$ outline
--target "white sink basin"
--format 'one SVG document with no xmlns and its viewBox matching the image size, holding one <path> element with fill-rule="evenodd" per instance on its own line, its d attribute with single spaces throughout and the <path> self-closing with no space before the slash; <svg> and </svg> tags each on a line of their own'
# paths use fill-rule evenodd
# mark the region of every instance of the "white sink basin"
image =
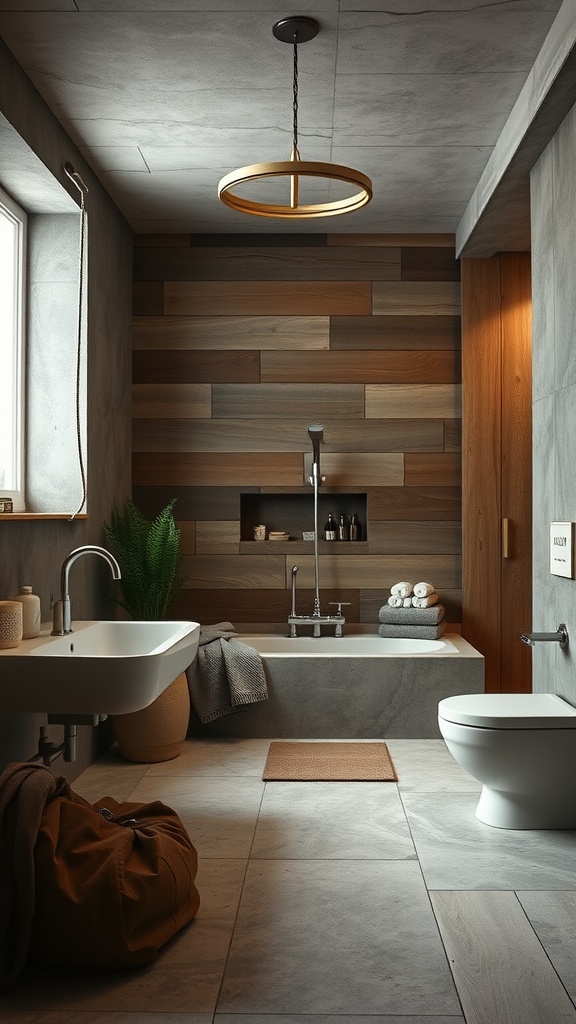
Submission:
<svg viewBox="0 0 576 1024">
<path fill-rule="evenodd" d="M 129 713 L 148 706 L 195 659 L 200 631 L 199 623 L 188 621 L 127 622 L 107 621 L 73 622 L 73 632 L 61 637 L 52 637 L 46 628 L 36 640 L 25 641 L 18 647 L 0 652 L 0 711 L 35 712 L 88 715 Z"/>
</svg>

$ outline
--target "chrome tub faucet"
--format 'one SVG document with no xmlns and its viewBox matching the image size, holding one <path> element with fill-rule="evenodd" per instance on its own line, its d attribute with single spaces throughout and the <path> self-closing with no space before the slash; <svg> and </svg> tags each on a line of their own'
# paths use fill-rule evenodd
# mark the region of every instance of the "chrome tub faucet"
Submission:
<svg viewBox="0 0 576 1024">
<path fill-rule="evenodd" d="M 319 609 L 311 615 L 297 615 L 296 610 L 296 577 L 298 570 L 298 566 L 293 566 L 291 571 L 292 579 L 292 601 L 291 612 L 288 618 L 288 623 L 290 627 L 290 638 L 297 638 L 297 625 L 313 625 L 313 637 L 320 638 L 322 625 L 335 625 L 335 637 L 342 637 L 343 633 L 342 628 L 346 621 L 341 608 L 351 602 L 329 602 L 337 607 L 337 614 L 321 615 Z"/>
</svg>

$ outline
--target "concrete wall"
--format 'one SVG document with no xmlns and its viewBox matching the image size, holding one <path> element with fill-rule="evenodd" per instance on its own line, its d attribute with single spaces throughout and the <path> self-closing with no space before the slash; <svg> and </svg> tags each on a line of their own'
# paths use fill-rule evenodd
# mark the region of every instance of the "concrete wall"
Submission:
<svg viewBox="0 0 576 1024">
<path fill-rule="evenodd" d="M 23 584 L 30 583 L 41 598 L 44 618 L 49 617 L 50 596 L 58 590 L 60 565 L 67 552 L 84 543 L 102 543 L 102 521 L 108 518 L 112 504 L 120 503 L 130 490 L 130 395 L 131 231 L 59 122 L 49 110 L 6 47 L 0 41 L 0 184 L 25 208 L 37 217 L 62 215 L 68 225 L 72 213 L 77 221 L 77 191 L 63 173 L 63 165 L 69 160 L 89 185 L 88 209 L 87 354 L 87 418 L 88 518 L 79 520 L 0 521 L 0 597 L 10 597 Z M 103 561 L 86 558 L 75 564 L 71 574 L 74 617 L 86 618 L 110 614 L 109 585 Z M 10 761 L 29 759 L 37 750 L 38 728 L 46 719 L 41 715 L 0 715 L 0 768 Z M 91 762 L 100 742 L 88 727 L 81 727 L 78 762 L 66 766 L 59 760 L 55 767 L 72 779 Z M 56 244 L 51 265 L 46 252 L 43 257 L 43 284 L 55 288 L 62 261 Z M 60 740 L 61 728 L 50 729 L 55 742 Z M 37 323 L 42 314 L 43 303 L 36 305 Z M 43 387 L 42 375 L 38 376 L 34 387 Z M 74 433 L 69 444 L 75 446 Z M 102 740 L 106 741 L 107 725 Z"/>
<path fill-rule="evenodd" d="M 571 649 L 563 653 L 556 644 L 538 644 L 533 653 L 534 691 L 544 692 L 552 690 L 576 704 L 576 581 L 549 574 L 549 522 L 576 520 L 576 278 L 574 272 L 574 255 L 576 248 L 576 108 L 572 108 L 534 168 L 531 177 L 532 202 L 533 346 L 534 546 L 533 626 L 536 631 L 553 631 L 561 621 L 567 624 L 571 639 Z"/>
</svg>

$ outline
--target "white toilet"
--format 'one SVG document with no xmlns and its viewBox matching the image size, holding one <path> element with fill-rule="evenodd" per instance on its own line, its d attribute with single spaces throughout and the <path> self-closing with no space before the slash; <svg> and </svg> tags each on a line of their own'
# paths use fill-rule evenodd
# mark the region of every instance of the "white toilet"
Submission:
<svg viewBox="0 0 576 1024">
<path fill-rule="evenodd" d="M 481 693 L 448 697 L 439 702 L 438 711 L 439 728 L 449 750 L 459 764 L 483 785 L 475 816 L 483 823 L 500 828 L 515 829 L 576 829 L 576 709 L 557 695 L 536 693 Z"/>
</svg>

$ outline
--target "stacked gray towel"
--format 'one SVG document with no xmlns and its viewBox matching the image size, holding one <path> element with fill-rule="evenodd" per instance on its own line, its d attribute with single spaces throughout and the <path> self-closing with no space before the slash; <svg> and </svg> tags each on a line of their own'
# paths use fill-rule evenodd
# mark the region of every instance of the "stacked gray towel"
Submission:
<svg viewBox="0 0 576 1024">
<path fill-rule="evenodd" d="M 379 619 L 380 625 L 378 631 L 380 636 L 396 638 L 437 639 L 443 634 L 445 626 L 443 621 L 445 610 L 440 603 L 427 608 L 404 607 L 396 608 L 385 605 L 379 610 Z"/>
<path fill-rule="evenodd" d="M 206 724 L 220 717 L 242 710 L 248 705 L 268 698 L 266 681 L 261 658 L 256 650 L 236 639 L 236 633 L 232 624 L 228 622 L 222 622 L 213 626 L 201 627 L 197 657 L 187 671 L 191 702 L 202 723 Z"/>
</svg>

